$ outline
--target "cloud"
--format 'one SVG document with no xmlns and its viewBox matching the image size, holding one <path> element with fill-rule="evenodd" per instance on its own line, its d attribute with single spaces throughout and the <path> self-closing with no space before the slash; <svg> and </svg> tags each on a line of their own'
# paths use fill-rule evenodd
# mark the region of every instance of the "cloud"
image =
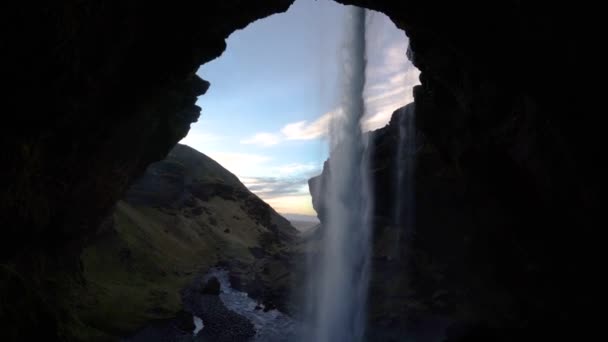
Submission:
<svg viewBox="0 0 608 342">
<path fill-rule="evenodd" d="M 307 215 L 316 215 L 311 205 L 312 201 L 308 187 L 308 179 L 320 173 L 322 166 L 312 163 L 293 163 L 272 168 L 268 173 L 275 175 L 268 177 L 244 177 L 240 180 L 246 185 L 248 189 L 254 193 L 280 213 L 293 213 Z"/>
<path fill-rule="evenodd" d="M 364 130 L 373 130 L 384 126 L 389 122 L 393 112 L 397 109 L 409 103 L 413 102 L 413 87 L 419 83 L 419 76 L 420 72 L 407 60 L 406 53 L 407 42 L 400 40 L 394 40 L 384 48 L 382 54 L 374 57 L 381 60 L 381 62 L 373 63 L 375 67 L 368 70 L 368 82 L 365 93 L 366 115 L 363 119 L 362 125 Z"/>
<path fill-rule="evenodd" d="M 314 163 L 309 163 L 303 164 L 293 163 L 271 168 L 267 173 L 273 176 L 255 177 L 244 177 L 240 179 L 250 190 L 259 196 L 267 198 L 279 195 L 285 195 L 308 194 L 308 179 L 320 173 L 322 166 Z"/>
<path fill-rule="evenodd" d="M 367 82 L 364 94 L 366 109 L 366 114 L 363 119 L 362 126 L 364 131 L 373 130 L 384 126 L 388 123 L 393 112 L 397 109 L 413 101 L 413 87 L 419 83 L 419 71 L 408 60 L 406 56 L 407 42 L 400 37 L 396 40 L 389 40 L 387 45 L 380 49 L 372 62 L 372 66 L 367 71 Z M 300 121 L 287 124 L 281 130 L 284 139 L 291 140 L 309 140 L 321 138 L 327 136 L 332 119 L 337 115 L 342 115 L 342 108 L 338 108 L 328 112 L 312 122 L 306 121 Z"/>
<path fill-rule="evenodd" d="M 378 102 L 384 102 L 387 98 L 402 97 L 408 96 L 407 90 L 411 89 L 410 87 L 403 85 L 397 85 L 397 86 L 386 91 L 380 92 L 376 92 L 375 94 L 366 96 L 365 99 L 366 106 L 368 107 L 377 105 Z"/>
<path fill-rule="evenodd" d="M 246 185 L 248 189 L 254 193 L 271 206 L 278 212 L 283 213 L 293 213 L 307 215 L 317 215 L 312 207 L 312 199 L 308 190 L 307 182 L 308 178 L 289 179 L 277 177 L 251 177 L 249 178 L 242 178 L 241 181 Z"/>
<path fill-rule="evenodd" d="M 368 70 L 368 81 L 364 95 L 366 108 L 366 114 L 361 122 L 364 131 L 373 130 L 385 126 L 389 121 L 393 112 L 397 109 L 413 101 L 413 87 L 419 83 L 419 71 L 407 59 L 405 53 L 407 44 L 402 41 L 397 41 L 388 46 L 383 54 L 376 58 L 381 58 L 380 62 Z M 241 143 L 265 146 L 271 146 L 286 140 L 312 140 L 327 137 L 332 120 L 338 115 L 343 115 L 342 108 L 337 108 L 322 115 L 314 121 L 303 120 L 286 124 L 278 133 L 257 133 L 252 138 L 241 141 Z"/>
<path fill-rule="evenodd" d="M 270 198 L 278 196 L 293 195 L 300 195 L 308 193 L 307 182 L 307 178 L 290 179 L 275 177 L 259 177 L 255 178 L 246 178 L 242 179 L 243 183 L 247 186 L 249 190 L 262 198 Z"/>
<path fill-rule="evenodd" d="M 335 112 L 331 111 L 322 115 L 322 116 L 310 123 L 305 120 L 292 123 L 285 125 L 280 131 L 287 140 L 310 140 L 323 137 L 327 135 L 329 125 Z"/>
<path fill-rule="evenodd" d="M 276 168 L 276 170 L 279 175 L 286 176 L 300 175 L 303 174 L 308 175 L 312 172 L 316 173 L 320 171 L 320 166 L 313 163 L 290 163 L 292 164 L 283 165 Z"/>
<path fill-rule="evenodd" d="M 331 111 L 324 114 L 317 119 L 311 122 L 305 120 L 289 123 L 282 127 L 279 133 L 271 133 L 263 132 L 254 134 L 251 138 L 241 140 L 241 144 L 252 144 L 265 147 L 275 145 L 285 140 L 312 140 L 325 137 L 327 135 L 329 125 L 335 115 L 339 115 L 338 111 Z"/>
<path fill-rule="evenodd" d="M 271 133 L 262 132 L 254 135 L 251 138 L 242 140 L 239 142 L 242 144 L 251 144 L 266 147 L 275 145 L 279 143 L 282 139 L 280 135 Z"/>
<path fill-rule="evenodd" d="M 310 195 L 300 195 L 298 196 L 287 196 L 270 198 L 265 200 L 270 206 L 274 208 L 277 212 L 282 213 L 298 214 L 302 215 L 315 216 L 316 214 L 312 206 L 312 199 Z"/>
</svg>

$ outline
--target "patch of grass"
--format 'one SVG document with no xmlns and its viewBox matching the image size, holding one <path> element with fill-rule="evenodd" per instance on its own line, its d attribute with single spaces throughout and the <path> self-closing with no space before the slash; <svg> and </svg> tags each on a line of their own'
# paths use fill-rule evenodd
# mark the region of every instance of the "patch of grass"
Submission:
<svg viewBox="0 0 608 342">
<path fill-rule="evenodd" d="M 191 281 L 197 270 L 208 268 L 216 262 L 216 257 L 207 239 L 196 233 L 204 228 L 181 222 L 179 216 L 171 216 L 152 208 L 135 208 L 121 201 L 114 215 L 114 232 L 103 237 L 83 252 L 82 258 L 87 289 L 81 316 L 92 327 L 118 335 L 131 333 L 150 320 L 170 317 L 181 308 L 179 290 Z"/>
<path fill-rule="evenodd" d="M 191 281 L 197 272 L 203 272 L 221 260 L 232 260 L 246 268 L 238 269 L 244 279 L 253 280 L 261 271 L 260 260 L 256 260 L 250 252 L 249 247 L 264 247 L 271 252 L 282 250 L 273 243 L 261 245 L 261 237 L 271 234 L 269 229 L 260 225 L 241 208 L 239 201 L 229 200 L 218 197 L 213 197 L 207 201 L 196 200 L 196 206 L 203 208 L 200 215 L 192 216 L 187 209 L 173 209 L 134 206 L 120 201 L 113 217 L 113 230 L 98 239 L 82 253 L 82 258 L 87 286 L 81 302 L 79 316 L 92 329 L 87 333 L 106 332 L 112 336 L 122 336 L 132 333 L 152 320 L 172 317 L 181 307 L 179 291 Z M 208 212 L 213 214 L 216 224 L 209 224 Z M 230 234 L 225 233 L 225 229 L 230 229 Z M 273 271 L 278 266 L 272 265 Z M 281 275 L 287 271 L 280 270 Z"/>
</svg>

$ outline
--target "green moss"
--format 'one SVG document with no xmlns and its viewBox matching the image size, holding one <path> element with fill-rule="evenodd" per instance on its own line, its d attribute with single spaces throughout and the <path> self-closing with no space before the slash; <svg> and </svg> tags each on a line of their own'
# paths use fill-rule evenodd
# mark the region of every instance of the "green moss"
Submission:
<svg viewBox="0 0 608 342">
<path fill-rule="evenodd" d="M 82 255 L 86 288 L 80 301 L 79 315 L 86 328 L 74 326 L 80 335 L 98 336 L 94 338 L 102 340 L 108 336 L 121 336 L 132 333 L 152 320 L 172 317 L 181 307 L 179 291 L 190 282 L 198 272 L 204 272 L 220 260 L 237 261 L 236 269 L 245 281 L 253 281 L 265 266 L 251 254 L 249 247 L 261 247 L 261 240 L 271 234 L 267 228 L 260 225 L 243 210 L 237 201 L 214 197 L 206 201 L 197 201 L 196 205 L 205 209 L 202 215 L 191 216 L 188 209 L 178 209 L 138 207 L 119 201 L 113 217 L 113 229 L 97 239 L 94 244 L 86 248 Z M 279 274 L 287 274 L 283 266 L 271 264 L 271 273 L 262 277 L 269 280 Z M 273 243 L 265 242 L 263 247 L 270 253 L 279 252 L 285 248 Z M 204 212 L 213 213 L 216 224 L 209 224 L 209 215 Z M 229 235 L 223 231 L 227 228 L 231 229 Z"/>
<path fill-rule="evenodd" d="M 177 218 L 163 213 L 154 208 L 135 208 L 125 203 L 120 202 L 114 215 L 114 231 L 101 238 L 83 252 L 82 258 L 87 286 L 85 303 L 81 311 L 81 316 L 91 327 L 117 335 L 129 334 L 151 320 L 170 317 L 180 309 L 179 290 L 187 284 L 198 270 L 207 268 L 216 262 L 216 258 L 203 234 L 196 234 L 204 228 L 176 223 Z"/>
</svg>

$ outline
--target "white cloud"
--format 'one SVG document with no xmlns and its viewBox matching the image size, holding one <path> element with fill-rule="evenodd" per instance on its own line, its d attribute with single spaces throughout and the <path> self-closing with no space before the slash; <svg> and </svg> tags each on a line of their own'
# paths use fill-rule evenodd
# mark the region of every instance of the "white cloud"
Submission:
<svg viewBox="0 0 608 342">
<path fill-rule="evenodd" d="M 279 176 L 286 177 L 290 177 L 304 174 L 309 175 L 310 173 L 320 171 L 322 166 L 314 163 L 290 163 L 292 164 L 283 165 L 276 168 L 276 172 Z"/>
<path fill-rule="evenodd" d="M 364 131 L 368 131 L 377 129 L 385 126 L 389 122 L 392 115 L 395 110 L 402 107 L 407 104 L 413 101 L 405 99 L 403 100 L 397 100 L 382 107 L 376 108 L 373 115 L 366 116 L 363 121 L 362 124 Z"/>
<path fill-rule="evenodd" d="M 396 86 L 387 91 L 379 92 L 374 93 L 376 94 L 365 96 L 365 102 L 367 107 L 375 105 L 378 102 L 380 102 L 388 98 L 399 97 L 404 97 L 408 95 L 408 91 L 412 88 L 405 85 L 396 85 Z"/>
<path fill-rule="evenodd" d="M 247 187 L 259 185 L 264 183 L 262 179 L 261 178 L 251 177 L 240 177 L 241 182 L 247 186 Z"/>
<path fill-rule="evenodd" d="M 287 196 L 283 196 L 263 199 L 279 213 L 288 213 L 306 215 L 317 215 L 312 206 L 312 197 L 308 194 L 303 194 L 301 195 Z"/>
<path fill-rule="evenodd" d="M 385 126 L 390 120 L 392 113 L 397 109 L 409 103 L 413 102 L 413 87 L 419 83 L 419 76 L 420 72 L 407 60 L 406 53 L 407 42 L 400 40 L 395 40 L 383 50 L 383 54 L 379 57 L 381 62 L 375 63 L 375 67 L 368 70 L 368 83 L 365 91 L 366 115 L 363 119 L 362 125 L 364 130 L 372 130 Z"/>
<path fill-rule="evenodd" d="M 420 73 L 407 59 L 405 52 L 406 44 L 400 41 L 389 46 L 383 56 L 382 63 L 368 70 L 368 83 L 364 94 L 366 107 L 366 114 L 362 121 L 362 126 L 365 131 L 379 128 L 384 126 L 389 122 L 393 111 L 413 101 L 413 87 L 419 83 L 418 78 Z M 284 126 L 279 133 L 258 133 L 248 139 L 240 142 L 244 144 L 255 144 L 261 146 L 273 146 L 284 140 L 312 140 L 326 137 L 329 131 L 332 120 L 337 115 L 343 115 L 341 108 L 337 108 L 322 115 L 312 122 L 305 120 L 289 123 Z"/>
<path fill-rule="evenodd" d="M 294 213 L 308 215 L 316 215 L 311 205 L 312 201 L 308 187 L 308 179 L 321 172 L 322 165 L 312 163 L 292 163 L 271 168 L 266 174 L 272 176 L 258 177 L 244 177 L 240 180 L 246 185 L 248 189 L 254 193 L 280 213 Z"/>
<path fill-rule="evenodd" d="M 387 49 L 385 51 L 385 61 L 386 65 L 391 66 L 397 65 L 400 66 L 406 65 L 410 63 L 407 58 L 407 42 L 400 41 L 396 41 Z"/>
<path fill-rule="evenodd" d="M 272 146 L 278 144 L 282 140 L 280 135 L 271 133 L 261 132 L 262 133 L 257 133 L 250 138 L 246 139 L 240 141 L 241 144 L 251 144 L 265 147 Z"/>
<path fill-rule="evenodd" d="M 311 123 L 305 120 L 292 123 L 285 125 L 281 130 L 281 132 L 287 140 L 310 140 L 323 137 L 327 135 L 329 124 L 335 112 L 327 112 Z"/>
<path fill-rule="evenodd" d="M 385 48 L 376 63 L 368 69 L 368 83 L 364 94 L 366 109 L 366 114 L 362 121 L 363 131 L 372 130 L 385 126 L 390 120 L 392 113 L 397 109 L 413 101 L 413 87 L 419 83 L 418 77 L 420 73 L 407 59 L 406 54 L 407 43 L 400 39 Z M 287 124 L 280 130 L 285 140 L 309 140 L 321 138 L 327 136 L 333 118 L 337 115 L 342 115 L 341 107 L 324 114 L 317 119 L 311 122 L 305 120 Z"/>
</svg>

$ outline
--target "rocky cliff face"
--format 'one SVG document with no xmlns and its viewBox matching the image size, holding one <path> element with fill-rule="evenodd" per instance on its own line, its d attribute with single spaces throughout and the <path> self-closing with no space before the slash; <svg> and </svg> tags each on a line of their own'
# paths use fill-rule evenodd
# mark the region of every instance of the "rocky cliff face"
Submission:
<svg viewBox="0 0 608 342">
<path fill-rule="evenodd" d="M 2 45 L 0 71 L 5 88 L 3 107 L 6 117 L 2 134 L 0 213 L 3 222 L 1 246 L 0 289 L 3 295 L 1 318 L 11 329 L 3 331 L 8 337 L 66 339 L 59 323 L 73 319 L 63 303 L 70 300 L 71 284 L 81 283 L 78 256 L 84 244 L 134 179 L 151 162 L 163 158 L 199 114 L 193 99 L 209 85 L 193 75 L 197 67 L 222 53 L 228 33 L 264 16 L 285 10 L 291 1 L 202 1 L 185 4 L 161 4 L 135 0 L 97 3 L 68 1 L 39 4 L 12 1 L 1 5 L 0 41 Z M 421 72 L 421 85 L 415 92 L 419 126 L 441 156 L 460 173 L 468 191 L 501 209 L 497 213 L 482 206 L 475 210 L 483 228 L 475 231 L 475 260 L 493 258 L 491 270 L 471 268 L 472 277 L 488 279 L 510 289 L 523 313 L 535 311 L 527 321 L 533 324 L 579 327 L 554 312 L 585 312 L 592 298 L 589 288 L 599 260 L 594 253 L 595 227 L 601 226 L 600 195 L 605 190 L 603 137 L 594 86 L 595 71 L 601 69 L 594 50 L 601 38 L 593 13 L 601 13 L 591 4 L 463 1 L 459 2 L 405 0 L 401 1 L 341 0 L 384 12 L 410 36 L 411 56 Z M 545 303 L 560 302 L 560 308 L 542 319 L 537 308 L 527 308 L 526 299 L 536 296 Z M 496 226 L 496 216 L 505 218 L 506 223 Z"/>
<path fill-rule="evenodd" d="M 287 9 L 292 1 L 280 0 L 259 3 L 235 1 L 199 2 L 172 6 L 138 0 L 122 2 L 87 3 L 65 1 L 41 4 L 7 3 L 1 5 L 0 43 L 3 51 L 0 61 L 0 76 L 6 90 L 3 94 L 3 111 L 12 118 L 4 123 L 0 140 L 4 150 L 0 157 L 0 163 L 4 166 L 0 172 L 0 215 L 3 225 L 0 243 L 2 301 L 1 318 L 11 329 L 1 331 L 8 338 L 57 340 L 68 338 L 58 327 L 67 321 L 77 321 L 68 310 L 72 289 L 82 283 L 78 254 L 127 189 L 151 162 L 162 159 L 187 132 L 190 124 L 198 118 L 200 109 L 194 105 L 197 96 L 205 92 L 209 84 L 194 74 L 201 64 L 219 56 L 225 48 L 225 37 L 255 20 Z M 23 305 L 11 298 L 28 298 Z"/>
<path fill-rule="evenodd" d="M 555 236 L 538 237 L 539 231 L 557 230 L 551 233 L 559 236 L 562 226 L 554 223 L 534 201 L 539 199 L 521 198 L 512 192 L 530 185 L 521 178 L 511 178 L 509 167 L 501 171 L 501 184 L 488 184 L 488 174 L 478 178 L 470 177 L 460 166 L 443 153 L 421 129 L 415 130 L 416 137 L 411 157 L 398 149 L 400 136 L 406 122 L 415 122 L 407 117 L 415 114 L 414 103 L 394 112 L 390 125 L 371 133 L 371 165 L 374 194 L 374 219 L 372 277 L 370 289 L 370 328 L 372 332 L 395 338 L 446 328 L 451 341 L 469 340 L 474 337 L 482 340 L 503 341 L 544 339 L 552 336 L 582 333 L 570 330 L 578 321 L 581 297 L 583 293 L 573 290 L 574 279 L 562 279 L 579 255 L 563 254 L 544 255 Z M 309 181 L 314 206 L 322 222 L 324 218 L 324 201 L 320 191 L 327 181 L 327 166 L 323 173 Z M 556 322 L 573 324 L 557 332 L 549 327 Z M 398 182 L 399 169 L 403 180 L 413 173 L 411 182 Z M 407 206 L 403 198 L 411 192 L 411 206 Z M 403 169 L 404 161 L 411 164 L 411 169 Z M 496 192 L 496 187 L 503 188 L 503 192 Z"/>
<path fill-rule="evenodd" d="M 486 306 L 475 310 L 489 314 L 488 321 L 499 320 L 505 330 L 498 334 L 505 340 L 580 339 L 591 333 L 585 318 L 579 314 L 590 310 L 596 288 L 593 274 L 598 265 L 597 245 L 592 237 L 599 222 L 606 222 L 600 214 L 601 193 L 607 188 L 600 163 L 604 160 L 601 128 L 596 114 L 599 104 L 593 90 L 582 85 L 591 83 L 592 73 L 585 71 L 589 66 L 593 71 L 600 65 L 597 59 L 586 52 L 597 38 L 591 6 L 582 5 L 506 2 L 499 4 L 475 1 L 445 3 L 432 1 L 346 1 L 385 12 L 410 38 L 410 57 L 421 72 L 421 85 L 414 90 L 418 128 L 456 176 L 461 190 L 448 192 L 462 195 L 462 202 L 454 201 L 453 207 L 467 206 L 448 216 L 459 219 L 442 221 L 445 229 L 430 225 L 419 226 L 419 242 L 432 261 L 454 272 L 452 279 L 461 283 L 460 288 L 474 289 L 460 304 Z M 429 174 L 443 167 L 439 164 L 423 172 Z M 465 212 L 469 222 L 458 223 Z M 433 210 L 434 202 L 426 210 Z"/>
<path fill-rule="evenodd" d="M 83 299 L 77 307 L 84 325 L 82 339 L 89 340 L 96 338 L 129 335 L 149 322 L 172 317 L 182 308 L 180 296 L 181 290 L 187 287 L 198 289 L 204 284 L 190 284 L 195 279 L 214 265 L 229 268 L 234 285 L 270 307 L 286 304 L 291 285 L 289 252 L 298 234 L 288 221 L 276 213 L 271 207 L 249 191 L 234 175 L 206 156 L 185 145 L 177 145 L 164 160 L 152 164 L 128 191 L 124 200 L 119 202 L 111 218 L 82 254 L 83 269 L 86 286 L 83 290 Z"/>
</svg>

